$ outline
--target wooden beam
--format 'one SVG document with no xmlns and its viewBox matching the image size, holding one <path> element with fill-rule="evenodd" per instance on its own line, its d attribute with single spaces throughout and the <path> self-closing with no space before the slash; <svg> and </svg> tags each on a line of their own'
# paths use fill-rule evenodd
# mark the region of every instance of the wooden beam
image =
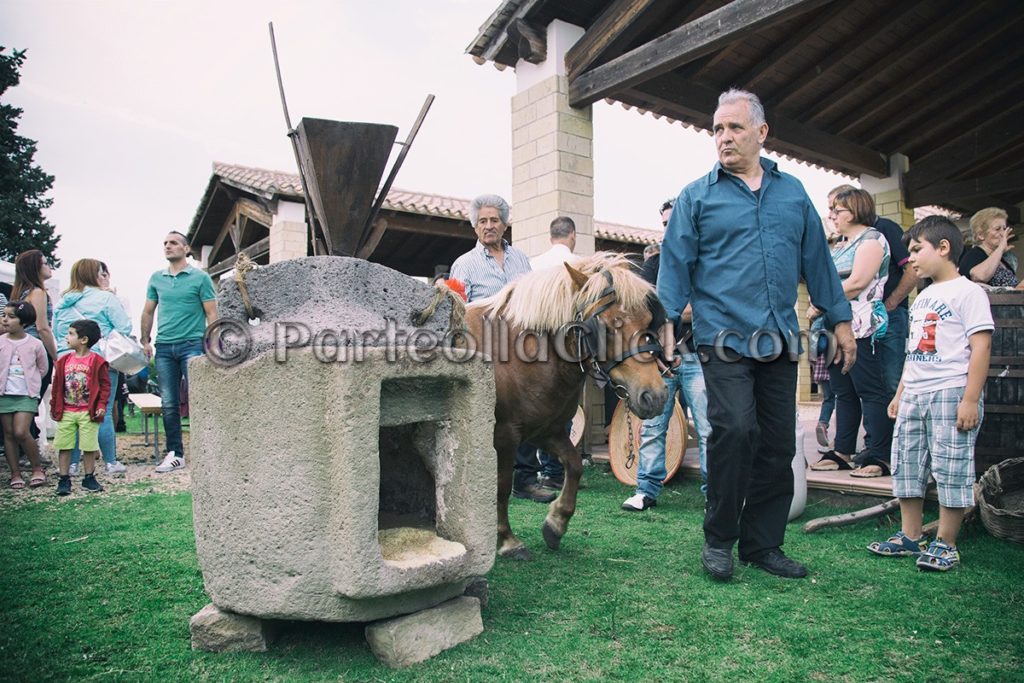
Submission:
<svg viewBox="0 0 1024 683">
<path fill-rule="evenodd" d="M 617 56 L 634 40 L 644 32 L 657 25 L 666 10 L 674 11 L 671 4 L 654 0 L 615 0 L 605 9 L 584 34 L 567 52 L 565 58 L 566 71 L 570 81 L 587 69 L 606 60 L 611 55 Z"/>
<path fill-rule="evenodd" d="M 767 112 L 769 131 L 765 146 L 770 150 L 846 172 L 883 177 L 889 175 L 887 158 L 881 152 L 829 134 L 783 116 Z M 648 106 L 655 104 L 660 111 L 679 119 L 695 121 L 703 128 L 709 128 L 718 97 L 718 92 L 705 86 L 678 78 L 675 74 L 667 74 L 623 94 L 623 99 L 633 96 L 635 105 L 644 106 L 638 100 L 647 100 Z"/>
<path fill-rule="evenodd" d="M 267 237 L 240 251 L 255 261 L 258 258 L 269 253 L 270 247 L 270 238 Z M 207 268 L 207 272 L 211 277 L 215 277 L 232 269 L 238 256 L 234 255 L 215 264 Z"/>
<path fill-rule="evenodd" d="M 805 68 L 802 76 L 789 83 L 786 88 L 763 101 L 766 108 L 776 109 L 782 107 L 813 85 L 821 78 L 831 73 L 847 56 L 851 48 L 843 49 L 830 45 L 822 59 L 816 63 Z M 850 36 L 851 40 L 856 41 L 868 36 L 874 36 L 913 11 L 921 4 L 930 0 L 915 0 L 898 3 L 894 6 L 887 6 L 880 9 L 880 15 L 877 19 L 858 26 Z"/>
<path fill-rule="evenodd" d="M 710 53 L 761 29 L 789 19 L 825 4 L 831 0 L 734 0 L 730 4 L 715 10 L 669 32 L 603 65 L 582 73 L 574 79 L 570 79 L 569 94 L 570 106 L 581 107 L 666 73 L 695 59 Z"/>
<path fill-rule="evenodd" d="M 244 216 L 268 228 L 272 226 L 273 217 L 271 213 L 265 209 L 263 205 L 249 198 L 241 197 L 236 204 L 239 213 Z"/>
<path fill-rule="evenodd" d="M 546 59 L 547 53 L 546 32 L 544 28 L 538 28 L 521 19 L 516 19 L 510 22 L 506 30 L 510 40 L 516 44 L 518 58 L 534 64 L 542 63 Z"/>
<path fill-rule="evenodd" d="M 387 214 L 387 227 L 390 232 L 401 232 L 427 235 L 450 238 L 476 239 L 472 227 L 468 221 L 452 218 L 445 218 L 426 216 L 415 214 L 404 214 L 404 212 L 382 212 Z"/>
<path fill-rule="evenodd" d="M 956 203 L 961 200 L 1008 192 L 1020 192 L 1024 186 L 1024 169 L 982 177 L 934 183 L 922 189 L 906 188 L 907 203 L 912 206 L 921 206 L 933 204 Z"/>
<path fill-rule="evenodd" d="M 962 51 L 951 49 L 944 49 L 945 57 L 930 60 L 922 69 L 914 71 L 912 84 L 908 87 L 907 82 L 902 80 L 883 91 L 872 96 L 871 101 L 879 104 L 868 107 L 852 107 L 851 113 L 833 123 L 830 127 L 836 134 L 844 135 L 864 126 L 892 110 L 903 114 L 907 108 L 906 102 L 920 103 L 935 93 L 935 88 L 928 85 L 933 79 L 948 78 L 954 65 L 963 65 L 969 74 L 974 71 L 973 67 L 966 67 L 977 57 L 987 63 L 993 46 L 1001 43 L 1006 33 L 1017 26 L 1024 17 L 1020 16 L 1014 20 L 1006 22 L 995 30 L 984 29 L 966 40 L 971 46 Z"/>
<path fill-rule="evenodd" d="M 522 19 L 538 4 L 539 0 L 525 0 L 508 20 L 500 35 L 497 36 L 490 42 L 490 46 L 485 50 L 481 56 L 485 61 L 494 61 L 499 52 L 504 48 L 506 43 L 509 39 L 507 28 L 510 23 L 517 19 Z"/>
<path fill-rule="evenodd" d="M 356 258 L 369 259 L 377 248 L 388 227 L 388 222 L 386 218 L 378 216 L 374 221 L 371 227 L 371 230 L 364 243 L 360 248 L 355 255 Z"/>
<path fill-rule="evenodd" d="M 865 68 L 858 70 L 855 77 L 838 85 L 805 107 L 810 116 L 800 117 L 804 122 L 811 121 L 824 128 L 831 128 L 828 122 L 834 113 L 841 113 L 851 106 L 863 105 L 866 100 L 863 89 L 881 82 L 888 74 L 913 60 L 917 56 L 936 46 L 940 46 L 940 52 L 946 54 L 959 52 L 958 46 L 971 40 L 950 41 L 954 37 L 963 36 L 963 26 L 960 22 L 970 21 L 975 15 L 992 10 L 981 2 L 970 6 L 953 20 L 940 5 L 937 11 L 938 16 L 931 26 L 908 26 L 909 34 L 901 36 L 903 42 L 892 50 L 886 52 L 884 59 L 878 59 Z M 920 78 L 915 70 L 909 77 L 916 81 Z M 954 8 L 949 12 L 956 13 Z M 984 30 L 990 32 L 987 26 Z"/>
<path fill-rule="evenodd" d="M 852 5 L 844 2 L 836 2 L 819 12 L 811 21 L 805 23 L 789 36 L 787 40 L 779 43 L 766 55 L 759 60 L 755 66 L 734 80 L 742 85 L 743 89 L 754 92 L 759 83 L 776 69 L 779 63 L 788 58 L 794 51 L 803 47 L 806 40 L 820 30 L 824 30 L 828 24 Z"/>
<path fill-rule="evenodd" d="M 1018 129 L 1021 113 L 1024 108 L 1024 101 L 1018 101 L 1015 105 L 1003 110 L 1000 114 L 993 116 L 985 126 L 973 129 L 919 159 L 911 159 L 909 172 L 904 176 L 905 188 L 919 190 L 937 182 L 954 176 L 963 169 L 975 162 L 1001 150 Z"/>
</svg>

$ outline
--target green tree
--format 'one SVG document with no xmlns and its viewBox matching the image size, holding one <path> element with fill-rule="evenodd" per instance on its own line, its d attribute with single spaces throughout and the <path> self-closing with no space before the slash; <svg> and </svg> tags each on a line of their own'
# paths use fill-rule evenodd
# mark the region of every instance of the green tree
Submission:
<svg viewBox="0 0 1024 683">
<path fill-rule="evenodd" d="M 45 196 L 52 186 L 55 179 L 33 163 L 37 142 L 15 134 L 22 109 L 3 103 L 0 106 L 0 259 L 11 261 L 21 252 L 31 249 L 40 249 L 56 266 L 60 264 L 53 256 L 61 236 L 54 234 L 56 228 L 43 217 L 43 211 L 52 204 L 52 199 Z M 25 50 L 8 52 L 5 47 L 0 46 L 0 98 L 20 81 L 20 69 L 25 57 Z"/>
</svg>

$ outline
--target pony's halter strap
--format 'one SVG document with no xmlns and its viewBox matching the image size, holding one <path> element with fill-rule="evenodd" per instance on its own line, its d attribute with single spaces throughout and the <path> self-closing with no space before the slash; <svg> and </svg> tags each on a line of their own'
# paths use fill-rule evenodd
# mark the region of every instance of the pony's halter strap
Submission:
<svg viewBox="0 0 1024 683">
<path fill-rule="evenodd" d="M 616 383 L 610 375 L 611 371 L 630 357 L 649 352 L 657 354 L 662 353 L 662 347 L 655 334 L 650 337 L 654 340 L 625 350 L 619 355 L 604 363 L 600 362 L 598 358 L 601 347 L 600 340 L 604 326 L 599 316 L 618 301 L 611 272 L 606 268 L 600 272 L 606 278 L 607 285 L 601 292 L 595 301 L 583 310 L 577 309 L 576 320 L 578 356 L 580 360 L 581 370 L 588 372 L 583 363 L 585 358 L 589 366 L 589 373 L 599 388 L 603 388 L 606 384 L 611 384 L 619 399 L 628 400 L 629 394 L 625 386 Z"/>
</svg>

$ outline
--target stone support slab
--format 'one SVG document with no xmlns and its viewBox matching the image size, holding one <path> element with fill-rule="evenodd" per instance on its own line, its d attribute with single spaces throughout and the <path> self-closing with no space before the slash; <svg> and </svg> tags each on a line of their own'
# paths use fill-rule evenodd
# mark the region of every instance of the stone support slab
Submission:
<svg viewBox="0 0 1024 683">
<path fill-rule="evenodd" d="M 483 632 L 480 604 L 478 599 L 470 597 L 459 597 L 432 608 L 404 616 L 376 622 L 365 627 L 365 636 L 373 652 L 381 662 L 392 668 L 403 668 L 426 660 L 463 642 L 470 640 Z"/>
<path fill-rule="evenodd" d="M 211 603 L 207 605 L 190 619 L 191 643 L 192 649 L 216 652 L 266 652 L 275 632 L 272 623 L 253 617 L 221 610 Z"/>
</svg>

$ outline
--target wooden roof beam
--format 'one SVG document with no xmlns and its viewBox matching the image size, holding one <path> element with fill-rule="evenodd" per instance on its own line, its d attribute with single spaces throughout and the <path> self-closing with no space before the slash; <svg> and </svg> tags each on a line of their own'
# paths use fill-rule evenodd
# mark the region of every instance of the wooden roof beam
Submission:
<svg viewBox="0 0 1024 683">
<path fill-rule="evenodd" d="M 258 258 L 269 253 L 270 247 L 270 237 L 262 239 L 246 248 L 242 249 L 239 253 L 243 253 L 250 257 L 254 261 Z M 207 268 L 207 272 L 211 277 L 215 277 L 232 269 L 237 259 L 237 255 L 223 260 Z"/>
<path fill-rule="evenodd" d="M 565 62 L 567 77 L 571 80 L 590 67 L 605 60 L 610 56 L 619 54 L 638 36 L 656 26 L 664 19 L 666 9 L 670 8 L 670 4 L 653 0 L 616 0 L 607 7 L 579 40 L 566 53 Z M 691 6 L 698 3 L 691 1 Z"/>
<path fill-rule="evenodd" d="M 710 53 L 763 28 L 786 20 L 828 3 L 831 0 L 734 0 L 730 4 L 713 11 L 671 31 L 603 65 L 584 72 L 569 81 L 569 104 L 574 107 L 582 107 L 666 73 L 693 60 Z"/>
<path fill-rule="evenodd" d="M 843 171 L 885 178 L 889 174 L 887 157 L 878 151 L 819 130 L 789 118 L 767 111 L 769 131 L 766 147 L 772 151 L 788 155 Z M 680 78 L 674 74 L 668 74 L 622 94 L 634 98 L 638 106 L 656 106 L 663 112 L 685 120 L 705 121 L 701 127 L 708 128 L 717 103 L 719 93 L 708 87 Z"/>
<path fill-rule="evenodd" d="M 796 79 L 764 102 L 765 107 L 775 109 L 782 107 L 813 85 L 821 78 L 827 75 L 848 56 L 848 50 L 830 48 L 826 56 L 817 63 L 806 68 L 802 76 Z M 897 22 L 929 0 L 916 0 L 897 3 L 895 7 L 882 9 L 882 16 L 859 27 L 853 32 L 853 36 L 873 36 L 887 28 L 891 24 Z"/>
<path fill-rule="evenodd" d="M 864 101 L 863 89 L 878 82 L 895 69 L 920 54 L 936 46 L 945 45 L 946 53 L 957 51 L 950 48 L 949 38 L 963 34 L 963 25 L 959 22 L 967 21 L 979 14 L 992 11 L 982 3 L 976 3 L 953 21 L 941 11 L 933 25 L 909 27 L 910 33 L 897 48 L 886 53 L 885 58 L 876 61 L 869 67 L 859 70 L 854 78 L 839 85 L 817 99 L 805 108 L 811 114 L 800 119 L 817 123 L 823 127 L 830 127 L 827 122 L 834 112 L 841 112 L 851 103 Z M 912 79 L 917 80 L 919 75 L 912 71 Z"/>
<path fill-rule="evenodd" d="M 936 183 L 919 190 L 907 189 L 907 203 L 911 206 L 919 206 L 950 203 L 957 204 L 959 200 L 970 199 L 1010 192 L 1019 192 L 1024 186 L 1024 170 L 1009 171 L 983 177 Z"/>
<path fill-rule="evenodd" d="M 1024 107 L 1024 101 L 1020 101 L 1016 105 L 1004 110 L 990 120 L 985 126 L 971 130 L 917 160 L 911 159 L 909 172 L 904 176 L 905 186 L 908 190 L 917 191 L 937 182 L 952 177 L 977 160 L 998 152 L 1012 140 L 1019 129 L 1019 118 Z"/>
<path fill-rule="evenodd" d="M 976 57 L 980 58 L 982 65 L 989 62 L 992 46 L 1003 42 L 1005 33 L 1014 29 L 1024 18 L 1024 14 L 1003 24 L 995 30 L 987 28 L 980 29 L 975 35 L 964 39 L 973 45 L 962 52 L 954 50 L 945 50 L 946 54 L 945 58 L 930 60 L 924 71 L 914 71 L 913 76 L 913 84 L 909 89 L 904 81 L 895 83 L 884 91 L 873 96 L 872 100 L 880 104 L 876 107 L 855 108 L 851 114 L 834 122 L 831 127 L 838 135 L 843 135 L 859 128 L 876 118 L 881 114 L 891 111 L 904 112 L 907 105 L 901 99 L 912 97 L 915 102 L 921 101 L 917 94 L 930 81 L 938 77 L 948 77 L 949 69 L 957 63 L 963 64 Z M 929 91 L 927 95 L 932 96 L 934 91 Z"/>
<path fill-rule="evenodd" d="M 737 78 L 735 82 L 742 84 L 743 89 L 754 92 L 757 85 L 795 51 L 800 48 L 809 37 L 823 29 L 833 20 L 850 7 L 849 3 L 837 2 L 822 10 L 813 20 L 806 22 L 801 26 L 785 41 L 780 43 L 765 56 L 759 59 L 757 65 Z"/>
<path fill-rule="evenodd" d="M 537 5 L 540 0 L 525 0 L 508 20 L 500 35 L 490 42 L 488 49 L 484 51 L 480 57 L 485 61 L 489 61 L 496 62 L 496 58 L 509 40 L 508 29 L 509 24 L 518 19 L 524 19 L 529 12 Z"/>
<path fill-rule="evenodd" d="M 510 22 L 506 30 L 510 40 L 516 44 L 518 57 L 530 63 L 539 64 L 546 60 L 547 53 L 546 30 L 532 25 L 522 19 L 516 19 Z"/>
</svg>

